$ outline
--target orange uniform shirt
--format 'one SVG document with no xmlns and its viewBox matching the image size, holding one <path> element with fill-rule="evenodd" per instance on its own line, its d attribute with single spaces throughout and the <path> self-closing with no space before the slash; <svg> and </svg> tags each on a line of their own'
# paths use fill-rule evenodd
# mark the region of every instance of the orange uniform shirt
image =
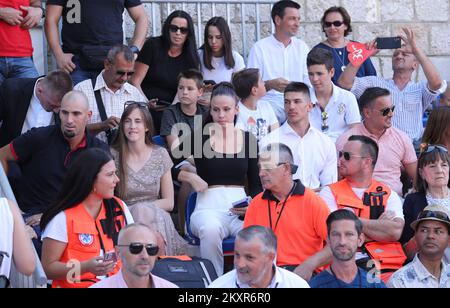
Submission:
<svg viewBox="0 0 450 308">
<path fill-rule="evenodd" d="M 270 191 L 266 191 L 256 196 L 251 203 L 245 215 L 244 227 L 256 225 L 272 228 L 277 237 L 278 242 L 277 265 L 281 266 L 286 265 L 298 265 L 304 262 L 306 259 L 320 251 L 325 245 L 327 238 L 327 231 L 326 220 L 330 212 L 328 207 L 324 201 L 310 189 L 304 187 L 300 181 L 296 181 L 296 186 L 292 194 L 287 200 L 283 210 L 284 199 L 279 201 L 274 197 Z"/>
</svg>

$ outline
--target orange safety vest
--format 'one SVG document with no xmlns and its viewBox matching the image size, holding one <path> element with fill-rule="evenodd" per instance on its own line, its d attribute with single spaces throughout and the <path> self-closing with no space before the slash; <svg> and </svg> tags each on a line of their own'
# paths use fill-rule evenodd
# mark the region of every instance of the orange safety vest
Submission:
<svg viewBox="0 0 450 308">
<path fill-rule="evenodd" d="M 347 180 L 345 179 L 329 186 L 338 206 L 339 209 L 353 209 L 356 215 L 361 218 L 368 219 L 378 219 L 385 210 L 389 198 L 391 194 L 391 189 L 382 183 L 372 180 L 372 184 L 364 193 L 362 200 L 355 194 Z M 406 256 L 399 242 L 377 242 L 373 241 L 365 244 L 364 248 L 370 257 L 376 261 L 375 265 L 381 272 L 381 279 L 386 282 L 393 273 L 393 272 L 402 267 L 406 260 Z"/>
<path fill-rule="evenodd" d="M 112 239 L 108 237 L 104 229 L 104 225 L 106 218 L 106 209 L 103 202 L 97 219 L 93 219 L 82 204 L 64 211 L 67 222 L 67 228 L 68 242 L 65 250 L 61 258 L 60 262 L 74 266 L 74 264 L 92 259 L 100 256 L 102 250 L 104 253 L 114 251 L 117 239 Z M 75 269 L 77 266 L 75 265 L 73 272 L 69 272 L 68 279 L 58 280 L 53 280 L 53 288 L 87 288 L 100 280 L 93 274 L 88 272 L 78 276 Z M 119 199 L 114 197 L 115 202 L 111 199 L 111 204 L 117 203 L 118 205 L 114 210 L 114 216 L 116 235 L 125 226 L 126 222 L 124 207 L 124 203 Z M 122 262 L 118 261 L 116 267 L 108 276 L 112 276 L 120 270 Z M 77 280 L 77 282 L 70 282 L 69 280 Z"/>
</svg>

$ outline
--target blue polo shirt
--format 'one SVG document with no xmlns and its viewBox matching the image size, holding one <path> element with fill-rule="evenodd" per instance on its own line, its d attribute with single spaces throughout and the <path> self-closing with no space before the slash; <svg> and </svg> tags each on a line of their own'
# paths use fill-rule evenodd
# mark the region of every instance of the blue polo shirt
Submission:
<svg viewBox="0 0 450 308">
<path fill-rule="evenodd" d="M 368 282 L 368 273 L 362 269 L 358 267 L 358 272 L 355 278 L 351 283 L 347 283 L 337 278 L 329 272 L 325 270 L 310 280 L 309 284 L 311 288 L 386 288 L 386 287 L 383 281 L 377 282 Z"/>
<path fill-rule="evenodd" d="M 18 196 L 16 196 L 21 210 L 28 214 L 33 214 L 43 213 L 55 199 L 63 181 L 66 173 L 71 164 L 84 149 L 91 148 L 101 148 L 109 153 L 109 148 L 107 144 L 87 133 L 82 141 L 75 149 L 71 150 L 70 145 L 63 135 L 60 126 L 53 125 L 46 127 L 34 128 L 10 142 L 10 148 L 13 155 L 21 168 L 22 174 L 19 185 L 17 188 Z"/>
</svg>

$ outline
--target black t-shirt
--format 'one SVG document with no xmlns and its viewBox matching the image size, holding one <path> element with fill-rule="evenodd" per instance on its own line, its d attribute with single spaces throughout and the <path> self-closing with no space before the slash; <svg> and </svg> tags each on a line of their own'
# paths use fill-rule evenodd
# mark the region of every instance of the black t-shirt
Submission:
<svg viewBox="0 0 450 308">
<path fill-rule="evenodd" d="M 148 99 L 157 98 L 169 102 L 173 101 L 177 91 L 177 78 L 180 73 L 189 69 L 198 69 L 196 63 L 191 59 L 185 50 L 179 57 L 170 57 L 167 50 L 163 45 L 162 37 L 155 37 L 147 40 L 138 56 L 137 61 L 145 64 L 149 66 L 149 69 L 141 85 L 142 90 Z"/>
<path fill-rule="evenodd" d="M 160 135 L 164 137 L 171 136 L 172 128 L 178 124 L 186 124 L 189 126 L 189 132 L 186 132 L 189 134 L 196 129 L 200 129 L 202 125 L 203 118 L 208 111 L 208 108 L 202 105 L 198 104 L 197 105 L 196 115 L 201 115 L 201 121 L 196 125 L 200 125 L 198 127 L 194 126 L 195 122 L 195 116 L 191 116 L 187 115 L 182 111 L 181 106 L 181 102 L 171 106 L 165 110 L 163 114 Z M 178 137 L 182 137 L 184 131 L 180 125 Z"/>
<path fill-rule="evenodd" d="M 141 0 L 78 0 L 80 5 L 73 4 L 68 6 L 69 0 L 48 0 L 46 5 L 55 5 L 63 7 L 62 17 L 63 23 L 61 34 L 64 52 L 78 54 L 80 49 L 84 45 L 108 45 L 110 46 L 123 43 L 123 19 L 122 15 L 125 8 L 131 8 L 141 4 Z M 79 15 L 80 20 L 77 19 Z"/>
<path fill-rule="evenodd" d="M 259 176 L 258 159 L 257 155 L 258 151 L 258 144 L 256 139 L 251 133 L 241 131 L 244 135 L 244 145 L 239 153 L 235 154 L 222 154 L 214 151 L 211 146 L 209 135 L 205 133 L 201 129 L 196 131 L 182 140 L 180 146 L 174 151 L 180 151 L 176 155 L 181 154 L 182 158 L 178 158 L 174 161 L 177 163 L 193 154 L 198 176 L 202 178 L 209 186 L 220 185 L 228 185 L 245 186 L 247 179 L 249 194 L 253 197 L 262 192 L 262 187 Z"/>
<path fill-rule="evenodd" d="M 22 176 L 20 180 L 18 202 L 21 210 L 28 214 L 36 214 L 44 212 L 55 199 L 70 165 L 74 160 L 84 149 L 91 148 L 100 148 L 109 152 L 109 147 L 102 141 L 88 134 L 84 142 L 81 143 L 77 149 L 71 151 L 69 144 L 63 136 L 60 126 L 53 125 L 48 127 L 34 128 L 12 141 L 11 148 L 14 155 L 22 170 Z"/>
</svg>

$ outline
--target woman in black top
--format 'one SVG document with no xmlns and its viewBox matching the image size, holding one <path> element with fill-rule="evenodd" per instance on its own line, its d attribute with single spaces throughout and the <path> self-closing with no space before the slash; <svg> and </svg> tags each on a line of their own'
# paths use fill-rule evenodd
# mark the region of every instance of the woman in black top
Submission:
<svg viewBox="0 0 450 308">
<path fill-rule="evenodd" d="M 199 69 L 199 62 L 193 22 L 191 17 L 188 13 L 178 10 L 170 14 L 164 23 L 161 36 L 148 39 L 140 52 L 135 65 L 135 73 L 131 79 L 130 82 L 144 93 L 149 100 L 157 98 L 161 104 L 156 103 L 152 111 L 152 115 L 155 122 L 156 133 L 159 134 L 161 122 L 162 113 L 164 106 L 163 102 L 171 103 L 175 97 L 177 89 L 177 76 L 183 71 L 190 69 Z"/>
<path fill-rule="evenodd" d="M 202 257 L 211 260 L 219 276 L 223 273 L 223 263 L 222 240 L 227 237 L 234 236 L 242 229 L 243 221 L 238 218 L 245 213 L 245 209 L 233 209 L 232 203 L 247 197 L 244 187 L 247 182 L 249 195 L 254 196 L 262 191 L 257 166 L 257 142 L 254 136 L 235 127 L 234 123 L 238 110 L 238 99 L 231 84 L 223 82 L 215 86 L 212 92 L 211 101 L 210 116 L 202 130 L 196 131 L 190 136 L 181 141 L 181 147 L 171 152 L 174 158 L 181 160 L 193 155 L 198 176 L 206 183 L 205 190 L 198 192 L 196 208 L 191 217 L 191 230 L 200 240 L 200 249 Z"/>
</svg>

